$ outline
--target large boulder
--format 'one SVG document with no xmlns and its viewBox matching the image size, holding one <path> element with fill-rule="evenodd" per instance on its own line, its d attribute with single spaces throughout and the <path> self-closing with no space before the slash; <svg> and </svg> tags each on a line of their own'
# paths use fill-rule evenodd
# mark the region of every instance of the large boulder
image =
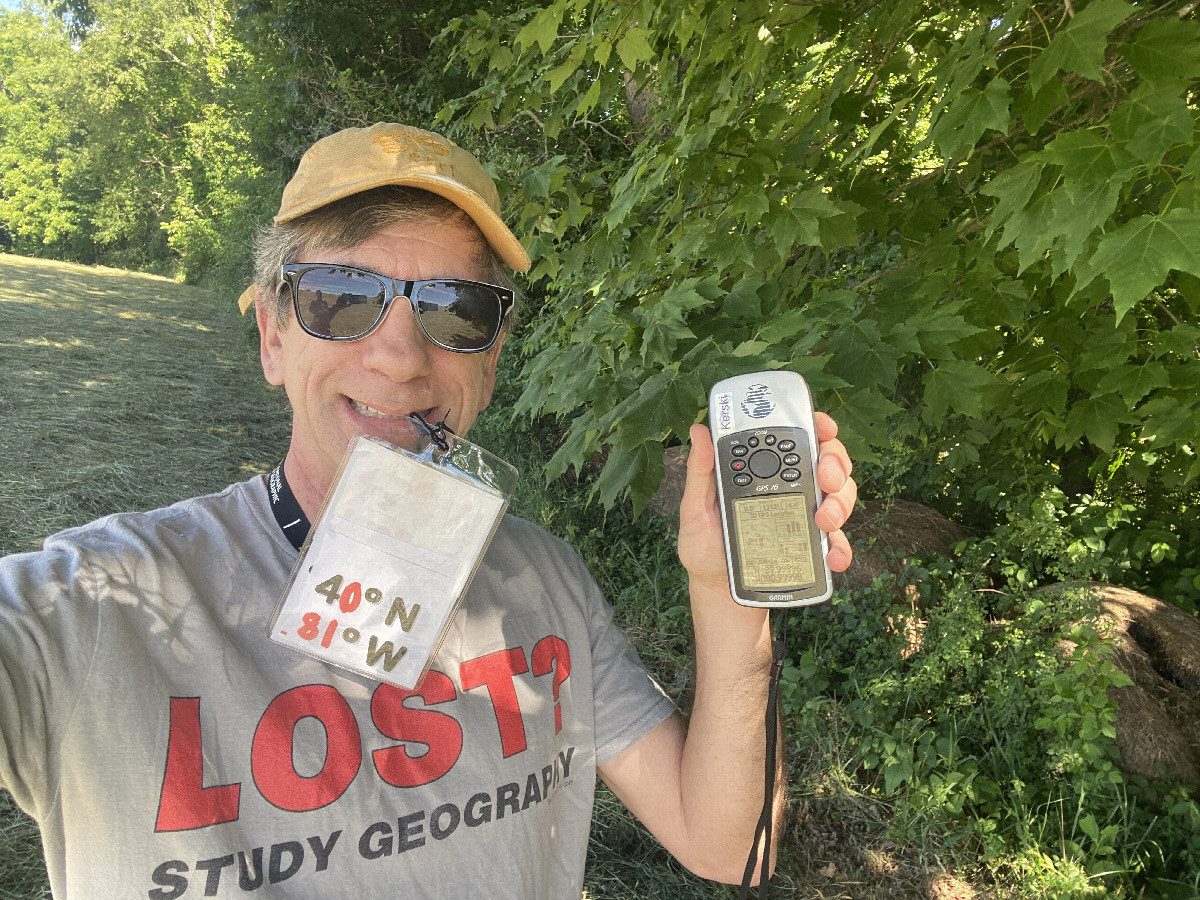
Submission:
<svg viewBox="0 0 1200 900">
<path fill-rule="evenodd" d="M 834 577 L 838 589 L 852 590 L 870 587 L 877 577 L 889 573 L 898 574 L 902 562 L 909 556 L 952 557 L 954 545 L 969 536 L 963 527 L 930 508 L 918 503 L 896 499 L 880 500 L 860 500 L 845 529 L 854 549 L 854 560 L 848 571 Z"/>
</svg>

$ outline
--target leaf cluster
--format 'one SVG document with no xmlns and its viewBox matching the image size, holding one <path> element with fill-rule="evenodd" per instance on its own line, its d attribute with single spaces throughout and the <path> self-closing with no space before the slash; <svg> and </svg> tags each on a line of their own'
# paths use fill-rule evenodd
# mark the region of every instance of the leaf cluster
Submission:
<svg viewBox="0 0 1200 900">
<path fill-rule="evenodd" d="M 1108 690 L 1132 682 L 1114 667 L 1086 592 L 1046 594 L 1016 585 L 1002 594 L 989 588 L 967 560 L 922 562 L 909 558 L 870 589 L 836 597 L 832 608 L 793 615 L 789 629 L 790 646 L 803 648 L 784 669 L 783 704 L 802 754 L 796 790 L 823 779 L 821 747 L 838 734 L 838 762 L 861 789 L 888 807 L 889 837 L 901 850 L 933 844 L 951 858 L 980 860 L 994 877 L 1023 896 L 1098 896 L 1111 894 L 1186 895 L 1184 877 L 1200 848 L 1190 827 L 1200 810 L 1193 792 L 1179 786 L 1152 785 L 1115 767 L 1116 708 Z"/>
</svg>

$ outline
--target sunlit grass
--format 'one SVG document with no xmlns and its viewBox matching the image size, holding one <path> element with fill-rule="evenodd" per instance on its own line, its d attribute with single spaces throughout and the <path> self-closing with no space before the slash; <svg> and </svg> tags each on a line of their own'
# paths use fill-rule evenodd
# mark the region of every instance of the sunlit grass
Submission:
<svg viewBox="0 0 1200 900">
<path fill-rule="evenodd" d="M 5 470 L 0 483 L 0 554 L 35 549 L 48 534 L 115 511 L 152 508 L 220 488 L 274 466 L 286 448 L 289 418 L 280 395 L 264 383 L 250 323 L 239 316 L 233 300 L 150 275 L 0 255 L 0 423 L 0 454 Z M 49 896 L 37 827 L 15 809 L 6 793 L 0 797 L 0 900 L 31 900 Z"/>
<path fill-rule="evenodd" d="M 34 549 L 48 533 L 115 511 L 153 507 L 214 490 L 274 465 L 285 451 L 289 418 L 280 395 L 262 380 L 251 323 L 237 314 L 235 301 L 159 277 L 0 255 L 0 352 L 4 360 L 4 389 L 0 394 L 0 454 L 8 470 L 0 488 L 0 552 Z"/>
</svg>

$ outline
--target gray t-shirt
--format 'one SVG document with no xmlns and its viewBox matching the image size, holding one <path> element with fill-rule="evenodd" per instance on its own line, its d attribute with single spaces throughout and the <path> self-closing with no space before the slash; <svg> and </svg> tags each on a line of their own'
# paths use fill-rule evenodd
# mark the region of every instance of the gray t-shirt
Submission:
<svg viewBox="0 0 1200 900">
<path fill-rule="evenodd" d="M 0 559 L 0 782 L 40 824 L 55 898 L 172 898 L 261 896 L 295 898 L 460 897 L 579 898 L 597 767 L 620 753 L 671 714 L 671 704 L 645 672 L 580 560 L 565 544 L 511 515 L 503 521 L 418 694 L 335 669 L 267 640 L 269 619 L 298 557 L 272 518 L 262 477 L 151 513 L 115 515 L 47 539 L 43 551 Z"/>
</svg>

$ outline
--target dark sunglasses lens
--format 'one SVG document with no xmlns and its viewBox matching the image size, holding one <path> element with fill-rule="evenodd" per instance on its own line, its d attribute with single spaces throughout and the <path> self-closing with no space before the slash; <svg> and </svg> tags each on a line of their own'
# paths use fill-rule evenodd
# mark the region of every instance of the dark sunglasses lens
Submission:
<svg viewBox="0 0 1200 900">
<path fill-rule="evenodd" d="M 369 331 L 379 319 L 384 303 L 385 294 L 383 282 L 370 274 L 334 267 L 307 270 L 300 275 L 297 288 L 297 307 L 303 324 L 311 331 L 324 336 L 338 338 L 350 338 L 359 336 Z"/>
<path fill-rule="evenodd" d="M 487 285 L 464 282 L 430 282 L 419 286 L 414 301 L 422 326 L 431 339 L 444 347 L 456 350 L 480 350 L 491 344 L 499 333 L 502 309 L 500 295 Z"/>
</svg>

